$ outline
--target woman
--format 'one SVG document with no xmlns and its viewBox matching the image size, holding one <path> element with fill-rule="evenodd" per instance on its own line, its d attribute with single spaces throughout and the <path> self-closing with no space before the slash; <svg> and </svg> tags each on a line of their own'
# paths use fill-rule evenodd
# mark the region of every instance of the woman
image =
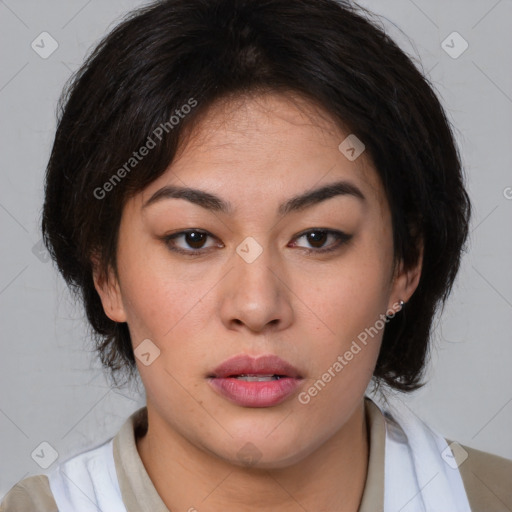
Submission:
<svg viewBox="0 0 512 512">
<path fill-rule="evenodd" d="M 47 172 L 43 224 L 44 241 L 64 278 L 79 293 L 98 338 L 98 351 L 105 368 L 130 377 L 140 372 L 148 404 L 134 413 L 110 441 L 59 464 L 48 474 L 22 479 L 4 498 L 2 510 L 37 511 L 220 511 L 228 510 L 261 511 L 496 511 L 512 505 L 506 479 L 512 469 L 511 461 L 449 442 L 427 427 L 396 400 L 378 404 L 364 395 L 370 383 L 406 393 L 420 388 L 434 314 L 447 297 L 457 273 L 468 230 L 470 206 L 452 133 L 438 98 L 407 56 L 380 30 L 351 5 L 330 0 L 166 0 L 137 11 L 104 39 L 80 70 L 66 94 Z"/>
</svg>

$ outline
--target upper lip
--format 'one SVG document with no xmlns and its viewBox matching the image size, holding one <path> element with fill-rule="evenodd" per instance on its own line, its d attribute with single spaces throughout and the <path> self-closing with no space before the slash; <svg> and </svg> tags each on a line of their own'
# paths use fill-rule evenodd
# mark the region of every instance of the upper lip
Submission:
<svg viewBox="0 0 512 512">
<path fill-rule="evenodd" d="M 241 354 L 230 358 L 214 369 L 210 377 L 219 378 L 224 378 L 237 375 L 277 375 L 295 378 L 301 378 L 299 372 L 294 366 L 275 355 L 264 355 L 257 357 L 252 357 L 246 354 Z"/>
</svg>

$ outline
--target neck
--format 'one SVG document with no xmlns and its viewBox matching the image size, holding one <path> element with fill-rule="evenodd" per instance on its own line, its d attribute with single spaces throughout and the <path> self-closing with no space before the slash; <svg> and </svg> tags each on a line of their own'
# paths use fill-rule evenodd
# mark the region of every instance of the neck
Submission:
<svg viewBox="0 0 512 512">
<path fill-rule="evenodd" d="M 362 496 L 368 468 L 369 438 L 363 400 L 345 425 L 331 437 L 323 442 L 313 453 L 292 465 L 277 469 L 244 468 L 230 463 L 201 449 L 161 424 L 161 420 L 148 408 L 148 429 L 146 434 L 137 440 L 137 449 L 148 474 L 160 496 L 168 509 L 204 512 L 218 512 L 235 509 L 243 512 L 264 511 L 303 512 L 303 510 L 357 512 Z"/>
</svg>

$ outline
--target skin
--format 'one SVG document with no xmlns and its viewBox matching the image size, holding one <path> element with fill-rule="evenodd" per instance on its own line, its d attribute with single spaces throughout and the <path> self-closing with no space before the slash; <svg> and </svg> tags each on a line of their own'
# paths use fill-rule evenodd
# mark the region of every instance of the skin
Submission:
<svg viewBox="0 0 512 512">
<path fill-rule="evenodd" d="M 324 111 L 302 98 L 269 93 L 216 103 L 199 123 L 166 172 L 128 202 L 122 213 L 117 259 L 118 271 L 103 279 L 95 271 L 95 283 L 107 315 L 117 322 L 128 322 L 134 348 L 147 338 L 159 348 L 160 354 L 148 367 L 136 361 L 146 391 L 149 426 L 147 434 L 137 441 L 137 449 L 153 483 L 169 510 L 228 511 L 358 510 L 368 469 L 369 440 L 364 413 L 364 394 L 373 372 L 381 344 L 382 330 L 306 405 L 295 395 L 277 406 L 260 408 L 241 407 L 220 396 L 208 385 L 206 375 L 233 354 L 275 354 L 294 365 L 304 378 L 298 393 L 306 390 L 350 347 L 353 340 L 401 300 L 406 302 L 417 287 L 422 263 L 406 271 L 394 262 L 390 212 L 381 183 L 366 153 L 350 162 L 337 147 L 347 136 Z M 293 196 L 340 179 L 352 182 L 366 196 L 364 201 L 350 195 L 339 195 L 283 217 L 277 214 L 277 206 Z M 184 199 L 165 198 L 144 208 L 143 204 L 164 185 L 180 185 L 206 190 L 233 204 L 234 212 L 230 215 L 205 209 Z M 331 236 L 321 239 L 297 235 L 311 228 L 335 229 L 353 236 L 329 254 L 307 253 L 339 243 Z M 204 249 L 203 255 L 192 257 L 171 251 L 163 236 L 193 228 L 212 234 L 195 243 L 183 236 L 174 240 L 175 246 L 190 252 Z M 263 248 L 258 258 L 249 264 L 237 254 L 236 247 L 249 235 Z M 249 466 L 236 456 L 248 441 L 255 445 L 261 458 Z"/>
</svg>

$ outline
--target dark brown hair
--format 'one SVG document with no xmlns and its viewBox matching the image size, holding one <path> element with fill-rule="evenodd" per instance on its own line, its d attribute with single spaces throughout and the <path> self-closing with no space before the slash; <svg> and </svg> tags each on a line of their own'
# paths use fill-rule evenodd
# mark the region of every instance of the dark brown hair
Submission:
<svg viewBox="0 0 512 512">
<path fill-rule="evenodd" d="M 409 267 L 417 263 L 420 240 L 424 247 L 423 268 L 418 288 L 404 308 L 385 327 L 382 346 L 374 374 L 375 379 L 405 392 L 420 387 L 434 317 L 452 288 L 468 232 L 470 201 L 464 188 L 461 164 L 449 122 L 432 86 L 405 53 L 385 33 L 366 10 L 347 1 L 323 0 L 164 0 L 134 11 L 99 44 L 70 82 L 61 99 L 58 126 L 47 170 L 42 227 L 45 243 L 65 280 L 83 301 L 102 363 L 114 375 L 119 372 L 133 377 L 136 367 L 128 326 L 114 322 L 106 316 L 92 279 L 91 255 L 99 254 L 102 269 L 116 268 L 116 247 L 122 209 L 127 199 L 160 176 L 170 164 L 186 132 L 213 103 L 227 97 L 262 91 L 296 92 L 325 108 L 338 123 L 362 140 L 384 186 L 392 217 L 395 258 Z M 150 144 L 156 142 L 141 159 L 139 149 Z"/>
</svg>

